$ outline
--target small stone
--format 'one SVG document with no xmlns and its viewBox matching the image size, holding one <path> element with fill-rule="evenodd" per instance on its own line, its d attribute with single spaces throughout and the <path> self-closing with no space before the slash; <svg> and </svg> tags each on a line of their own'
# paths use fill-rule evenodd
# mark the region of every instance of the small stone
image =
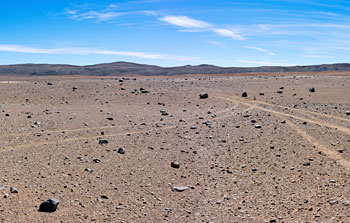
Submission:
<svg viewBox="0 0 350 223">
<path fill-rule="evenodd" d="M 10 195 L 6 193 L 5 195 L 4 193 L 4 198 L 8 198 L 9 196 Z"/>
<path fill-rule="evenodd" d="M 346 115 L 350 115 L 350 111 L 348 111 L 350 110 L 346 111 Z"/>
<path fill-rule="evenodd" d="M 144 89 L 145 88 L 140 88 L 140 92 L 146 94 L 146 93 L 150 93 L 150 90 Z"/>
<path fill-rule="evenodd" d="M 311 88 L 310 87 L 309 92 L 314 93 L 315 92 L 315 88 Z"/>
<path fill-rule="evenodd" d="M 172 191 L 177 192 L 182 192 L 188 189 L 188 187 L 184 186 L 174 186 L 173 188 L 172 186 Z"/>
<path fill-rule="evenodd" d="M 18 190 L 14 187 L 10 187 L 10 192 L 13 193 L 18 193 Z"/>
<path fill-rule="evenodd" d="M 119 148 L 117 152 L 120 154 L 125 154 L 125 149 L 123 148 Z"/>
<path fill-rule="evenodd" d="M 109 142 L 109 141 L 105 139 L 99 139 L 99 144 L 101 145 L 110 143 Z"/>
<path fill-rule="evenodd" d="M 329 201 L 330 205 L 333 205 L 338 204 L 338 200 L 331 200 Z"/>
<path fill-rule="evenodd" d="M 39 212 L 55 212 L 59 203 L 59 200 L 52 198 L 47 200 L 42 203 L 41 204 L 39 208 Z"/>
<path fill-rule="evenodd" d="M 101 195 L 101 199 L 108 199 L 110 198 L 106 195 Z"/>
<path fill-rule="evenodd" d="M 166 111 L 162 110 L 160 110 L 161 115 L 165 116 L 169 115 L 168 114 Z"/>
<path fill-rule="evenodd" d="M 255 128 L 261 128 L 261 125 L 257 125 L 259 124 L 255 125 Z"/>
<path fill-rule="evenodd" d="M 303 166 L 310 166 L 312 164 L 309 162 L 305 162 L 304 161 Z"/>
<path fill-rule="evenodd" d="M 100 160 L 96 158 L 96 159 L 93 160 L 94 163 L 100 163 L 102 161 Z"/>
<path fill-rule="evenodd" d="M 242 95 L 242 97 L 247 97 L 247 92 L 243 92 Z"/>
<path fill-rule="evenodd" d="M 180 166 L 181 165 L 177 162 L 172 162 L 171 165 L 172 168 L 179 168 Z"/>
<path fill-rule="evenodd" d="M 345 206 L 350 206 L 350 201 L 348 200 L 346 200 L 341 203 Z"/>
<path fill-rule="evenodd" d="M 200 99 L 207 99 L 208 98 L 208 94 L 207 93 L 203 93 L 199 95 Z"/>
</svg>

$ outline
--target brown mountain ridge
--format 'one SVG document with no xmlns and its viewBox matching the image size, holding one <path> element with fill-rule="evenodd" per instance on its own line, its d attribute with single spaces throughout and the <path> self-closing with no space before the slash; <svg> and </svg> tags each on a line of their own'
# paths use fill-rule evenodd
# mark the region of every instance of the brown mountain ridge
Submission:
<svg viewBox="0 0 350 223">
<path fill-rule="evenodd" d="M 194 66 L 190 65 L 174 67 L 163 67 L 152 65 L 132 63 L 130 62 L 115 62 L 111 63 L 106 63 L 93 65 L 81 66 L 62 64 L 29 64 L 7 65 L 0 65 L 0 76 L 5 76 L 9 75 L 18 76 L 43 76 L 66 75 L 107 76 L 132 75 L 154 76 L 165 75 L 163 76 L 198 74 L 233 74 L 259 72 L 315 72 L 338 71 L 350 71 L 350 64 L 348 63 L 327 64 L 302 66 L 272 66 L 250 67 L 222 67 L 205 64 Z"/>
</svg>

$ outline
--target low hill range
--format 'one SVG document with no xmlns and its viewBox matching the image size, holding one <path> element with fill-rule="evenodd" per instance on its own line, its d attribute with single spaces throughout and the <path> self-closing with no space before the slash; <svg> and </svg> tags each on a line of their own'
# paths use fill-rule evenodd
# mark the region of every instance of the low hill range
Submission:
<svg viewBox="0 0 350 223">
<path fill-rule="evenodd" d="M 190 65 L 174 67 L 163 67 L 152 65 L 140 64 L 128 62 L 115 62 L 111 63 L 107 63 L 92 65 L 80 66 L 61 64 L 29 64 L 7 65 L 0 65 L 0 76 L 43 76 L 66 75 L 107 76 L 133 75 L 156 76 L 188 75 L 193 74 L 232 74 L 249 73 L 272 72 L 318 72 L 341 71 L 350 71 L 350 64 L 348 63 L 327 64 L 302 66 L 272 66 L 250 67 L 222 67 L 206 64 L 194 66 Z"/>
</svg>

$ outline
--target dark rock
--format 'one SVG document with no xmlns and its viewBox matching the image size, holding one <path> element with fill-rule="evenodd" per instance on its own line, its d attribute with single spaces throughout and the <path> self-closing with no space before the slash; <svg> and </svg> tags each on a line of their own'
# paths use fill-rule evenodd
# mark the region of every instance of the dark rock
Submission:
<svg viewBox="0 0 350 223">
<path fill-rule="evenodd" d="M 105 195 L 101 195 L 101 199 L 109 199 L 109 197 Z"/>
<path fill-rule="evenodd" d="M 175 168 L 179 168 L 180 166 L 181 165 L 177 162 L 172 162 L 171 165 L 171 167 Z"/>
<path fill-rule="evenodd" d="M 166 111 L 162 110 L 160 110 L 160 112 L 163 116 L 167 116 L 168 114 Z"/>
<path fill-rule="evenodd" d="M 18 190 L 14 187 L 10 187 L 10 192 L 13 193 L 18 193 Z"/>
<path fill-rule="evenodd" d="M 309 162 L 305 162 L 304 161 L 303 166 L 310 166 L 312 164 Z"/>
<path fill-rule="evenodd" d="M 146 89 L 142 88 L 140 88 L 140 92 L 146 94 L 146 93 L 150 93 L 150 91 Z"/>
<path fill-rule="evenodd" d="M 242 97 L 247 97 L 247 92 L 243 92 L 242 95 Z"/>
<path fill-rule="evenodd" d="M 52 198 L 47 200 L 42 203 L 41 204 L 39 208 L 39 211 L 42 212 L 55 212 L 59 203 L 59 200 Z"/>
<path fill-rule="evenodd" d="M 314 93 L 315 92 L 315 88 L 311 88 L 310 87 L 309 92 Z"/>
<path fill-rule="evenodd" d="M 330 205 L 333 205 L 338 204 L 338 200 L 331 200 L 329 201 Z"/>
<path fill-rule="evenodd" d="M 117 152 L 120 154 L 125 154 L 125 149 L 123 148 L 119 148 Z"/>
<path fill-rule="evenodd" d="M 208 94 L 207 93 L 203 93 L 199 95 L 200 99 L 207 99 L 208 98 Z"/>
<path fill-rule="evenodd" d="M 94 163 L 100 163 L 102 161 L 100 160 L 96 158 L 96 159 L 93 160 Z"/>
<path fill-rule="evenodd" d="M 188 189 L 188 187 L 184 186 L 174 186 L 173 188 L 172 186 L 172 191 L 177 192 L 182 192 Z"/>
<path fill-rule="evenodd" d="M 109 142 L 109 141 L 105 139 L 99 139 L 99 144 L 101 145 L 110 143 Z"/>
</svg>

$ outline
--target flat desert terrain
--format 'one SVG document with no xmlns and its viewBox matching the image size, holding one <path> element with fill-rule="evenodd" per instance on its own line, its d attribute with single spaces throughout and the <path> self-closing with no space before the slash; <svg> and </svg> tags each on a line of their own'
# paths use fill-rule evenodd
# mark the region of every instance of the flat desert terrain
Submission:
<svg viewBox="0 0 350 223">
<path fill-rule="evenodd" d="M 335 75 L 324 73 L 277 76 L 275 74 L 224 76 L 131 77 L 127 78 L 117 77 L 50 77 L 22 78 L 0 77 L 0 222 L 211 222 L 350 222 L 350 115 L 346 115 L 350 107 L 350 73 Z M 59 199 L 58 209 L 53 213 L 38 212 L 40 204 L 50 198 Z M 207 93 L 209 98 L 199 99 L 201 93 Z M 247 97 L 242 97 L 243 92 L 247 92 Z"/>
</svg>

